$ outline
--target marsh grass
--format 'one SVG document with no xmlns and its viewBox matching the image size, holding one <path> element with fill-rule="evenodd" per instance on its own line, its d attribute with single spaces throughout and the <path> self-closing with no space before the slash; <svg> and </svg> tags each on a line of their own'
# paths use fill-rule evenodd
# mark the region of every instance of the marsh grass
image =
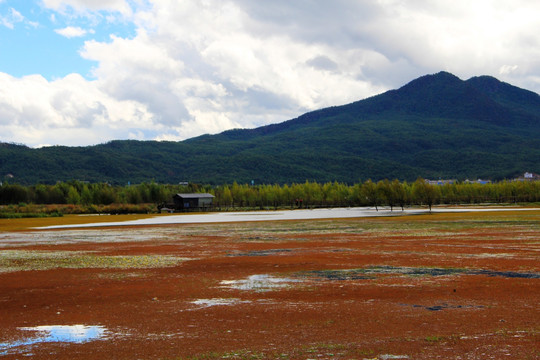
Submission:
<svg viewBox="0 0 540 360">
<path fill-rule="evenodd" d="M 5 250 L 0 252 L 0 272 L 9 272 L 39 270 L 47 270 L 60 268 L 79 269 L 92 268 L 115 269 L 139 269 L 169 267 L 175 266 L 184 261 L 190 259 L 172 256 L 158 255 L 116 256 L 94 255 L 90 253 L 80 252 L 54 251 L 36 251 L 14 250 Z"/>
</svg>

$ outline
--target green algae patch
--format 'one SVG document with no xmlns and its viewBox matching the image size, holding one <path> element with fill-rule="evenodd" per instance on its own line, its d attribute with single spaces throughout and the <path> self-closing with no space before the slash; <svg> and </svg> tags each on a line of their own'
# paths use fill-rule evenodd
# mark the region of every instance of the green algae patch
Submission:
<svg viewBox="0 0 540 360">
<path fill-rule="evenodd" d="M 35 251 L 8 250 L 0 252 L 0 273 L 5 272 L 30 271 L 33 270 L 47 270 L 60 268 L 79 269 L 92 268 L 115 269 L 140 269 L 170 267 L 175 266 L 190 259 L 181 257 L 162 255 L 112 256 L 94 255 L 90 253 L 81 252 L 55 251 Z"/>
</svg>

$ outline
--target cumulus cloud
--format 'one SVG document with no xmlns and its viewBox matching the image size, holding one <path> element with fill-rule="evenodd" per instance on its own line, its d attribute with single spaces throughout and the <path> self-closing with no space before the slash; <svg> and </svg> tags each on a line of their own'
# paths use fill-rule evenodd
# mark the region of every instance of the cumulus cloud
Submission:
<svg viewBox="0 0 540 360">
<path fill-rule="evenodd" d="M 95 82 L 89 82 L 79 75 L 73 74 L 51 82 L 39 75 L 33 75 L 20 78 L 16 78 L 0 72 L 0 99 L 0 132 L 5 136 L 15 139 L 19 142 L 35 145 L 56 144 L 85 145 L 114 139 L 114 135 L 119 135 L 129 128 L 146 129 L 152 116 L 143 105 L 131 100 L 120 101 L 112 98 L 98 89 Z"/>
<path fill-rule="evenodd" d="M 540 46 L 537 31 L 540 26 L 540 5 L 526 0 L 482 2 L 463 0 L 448 2 L 381 0 L 376 2 L 339 0 L 306 2 L 282 0 L 267 2 L 244 0 L 125 1 L 121 0 L 43 0 L 43 5 L 57 12 L 56 16 L 99 16 L 107 21 L 129 21 L 136 25 L 136 35 L 126 38 L 112 35 L 107 41 L 87 40 L 80 52 L 81 56 L 96 63 L 91 81 L 74 74 L 51 82 L 38 75 L 16 79 L 4 73 L 0 78 L 0 86 L 6 97 L 0 97 L 0 124 L 4 141 L 10 139 L 31 144 L 56 143 L 83 144 L 101 142 L 115 138 L 128 138 L 180 140 L 205 133 L 214 133 L 235 127 L 251 127 L 287 120 L 310 110 L 351 102 L 397 87 L 421 75 L 446 70 L 464 78 L 486 74 L 536 91 L 540 91 Z M 72 27 L 57 30 L 62 36 L 84 36 L 84 29 Z M 29 131 L 18 132 L 28 125 Z"/>
<path fill-rule="evenodd" d="M 177 140 L 207 132 L 213 133 L 233 127 L 251 127 L 289 119 L 314 108 L 344 103 L 382 91 L 384 87 L 360 80 L 361 68 L 356 66 L 357 54 L 351 52 L 338 64 L 321 54 L 333 53 L 333 48 L 327 44 L 311 43 L 293 39 L 285 32 L 272 33 L 267 29 L 251 30 L 254 21 L 246 9 L 233 2 L 208 2 L 186 1 L 179 4 L 173 1 L 159 1 L 152 9 L 138 14 L 136 22 L 143 25 L 134 39 L 111 38 L 109 43 L 87 42 L 82 55 L 99 64 L 93 75 L 103 80 L 102 89 L 118 97 L 135 99 L 147 105 L 152 112 L 158 114 L 154 121 L 177 131 Z M 331 75 L 327 71 L 329 66 L 336 70 Z M 328 59 L 323 65 L 321 59 Z"/>
<path fill-rule="evenodd" d="M 75 27 L 70 26 L 60 29 L 56 29 L 55 32 L 62 36 L 69 38 L 80 37 L 84 36 L 89 33 L 94 33 L 94 31 L 92 30 L 86 30 L 79 27 Z"/>
</svg>

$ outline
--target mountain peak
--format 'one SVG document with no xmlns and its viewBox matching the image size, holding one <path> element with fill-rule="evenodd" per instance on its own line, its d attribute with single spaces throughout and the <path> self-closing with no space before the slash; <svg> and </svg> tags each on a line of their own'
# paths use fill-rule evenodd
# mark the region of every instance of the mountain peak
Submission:
<svg viewBox="0 0 540 360">
<path fill-rule="evenodd" d="M 455 86 L 463 83 L 463 81 L 456 76 L 448 72 L 444 71 L 439 72 L 434 74 L 426 75 L 420 77 L 410 82 L 399 89 L 400 90 L 412 90 L 424 88 L 437 88 L 451 86 Z"/>
<path fill-rule="evenodd" d="M 466 82 L 484 93 L 492 95 L 508 91 L 515 91 L 517 88 L 521 91 L 526 91 L 503 82 L 491 76 L 484 75 L 480 76 L 473 77 L 466 81 Z"/>
<path fill-rule="evenodd" d="M 498 101 L 507 105 L 524 109 L 531 109 L 535 111 L 540 104 L 540 95 L 534 92 L 517 87 L 501 81 L 491 76 L 480 76 L 476 77 L 473 77 L 465 82 L 478 90 Z"/>
<path fill-rule="evenodd" d="M 457 81 L 455 80 L 461 81 L 461 79 L 455 75 L 449 72 L 445 71 L 440 71 L 440 72 L 433 74 L 429 75 L 429 74 L 424 76 L 424 77 L 437 79 L 444 80 Z"/>
<path fill-rule="evenodd" d="M 489 76 L 483 76 L 464 81 L 449 72 L 442 71 L 437 73 L 423 76 L 412 81 L 397 90 L 393 90 L 375 97 L 368 101 L 360 101 L 357 106 L 360 110 L 363 104 L 365 109 L 369 109 L 371 113 L 392 112 L 396 111 L 402 114 L 435 118 L 460 119 L 466 119 L 491 123 L 505 126 L 516 126 L 518 122 L 522 124 L 530 123 L 532 118 L 538 118 L 535 112 L 540 105 L 540 95 L 509 85 Z M 512 109 L 519 109 L 522 113 L 518 117 L 509 115 Z M 513 125 L 509 123 L 513 121 Z"/>
</svg>

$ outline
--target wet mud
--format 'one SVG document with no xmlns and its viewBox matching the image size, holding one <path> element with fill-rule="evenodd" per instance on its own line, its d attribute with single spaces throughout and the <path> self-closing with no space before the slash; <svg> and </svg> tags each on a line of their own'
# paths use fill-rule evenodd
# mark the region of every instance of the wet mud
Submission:
<svg viewBox="0 0 540 360">
<path fill-rule="evenodd" d="M 135 227 L 2 232 L 0 238 L 0 359 L 15 359 L 326 359 L 540 359 L 540 212 L 525 213 L 501 212 L 494 214 L 441 214 L 387 218 L 285 221 L 277 222 L 147 226 Z"/>
</svg>

